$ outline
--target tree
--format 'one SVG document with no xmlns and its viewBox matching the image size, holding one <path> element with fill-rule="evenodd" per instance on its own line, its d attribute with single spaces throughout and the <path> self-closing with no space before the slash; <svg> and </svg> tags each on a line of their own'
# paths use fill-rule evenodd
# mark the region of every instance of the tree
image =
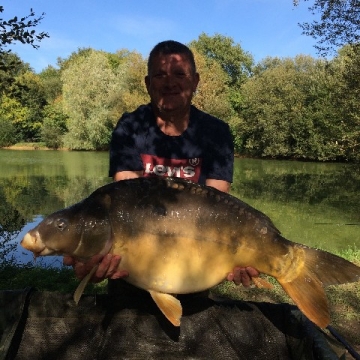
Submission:
<svg viewBox="0 0 360 360">
<path fill-rule="evenodd" d="M 68 58 L 64 59 L 60 57 L 57 60 L 57 64 L 62 72 L 67 69 L 70 65 L 78 61 L 81 61 L 82 58 L 86 58 L 87 57 L 92 53 L 93 49 L 89 48 L 78 48 L 77 52 L 72 52 L 72 53 Z"/>
<path fill-rule="evenodd" d="M 18 89 L 17 99 L 28 111 L 28 115 L 25 119 L 16 121 L 19 132 L 23 140 L 28 141 L 38 141 L 40 137 L 40 133 L 43 120 L 43 115 L 42 113 L 44 108 L 47 104 L 46 97 L 44 90 L 43 85 L 39 76 L 31 71 L 29 71 L 15 78 L 14 86 L 15 84 Z"/>
<path fill-rule="evenodd" d="M 40 46 L 35 43 L 42 40 L 47 37 L 49 37 L 48 33 L 44 32 L 37 33 L 34 29 L 41 21 L 44 17 L 45 13 L 42 13 L 40 17 L 35 17 L 35 12 L 30 8 L 30 13 L 27 15 L 19 19 L 17 16 L 8 20 L 4 20 L 3 18 L 0 18 L 0 53 L 3 52 L 5 47 L 16 42 L 20 42 L 24 44 L 29 44 L 36 49 Z M 0 13 L 4 12 L 4 7 L 0 5 Z"/>
<path fill-rule="evenodd" d="M 19 18 L 16 16 L 8 20 L 0 18 L 0 103 L 3 113 L 5 108 L 9 108 L 16 109 L 16 113 L 3 115 L 1 120 L 3 129 L 3 136 L 5 131 L 7 135 L 3 138 L 7 143 L 9 139 L 8 135 L 13 133 L 14 129 L 21 131 L 16 133 L 24 138 L 35 138 L 39 129 L 41 107 L 44 105 L 43 100 L 38 97 L 32 86 L 28 87 L 29 84 L 35 84 L 31 78 L 29 64 L 24 64 L 17 55 L 5 50 L 6 47 L 17 42 L 30 45 L 36 49 L 40 46 L 36 43 L 50 36 L 44 32 L 36 32 L 35 27 L 39 25 L 45 14 L 44 13 L 39 17 L 35 17 L 35 13 L 31 8 L 29 15 Z M 3 13 L 4 7 L 0 5 L 0 13 Z M 23 116 L 26 112 L 27 116 L 17 117 L 20 112 Z"/>
<path fill-rule="evenodd" d="M 327 55 L 335 52 L 336 48 L 341 48 L 332 66 L 337 72 L 333 74 L 338 78 L 338 87 L 332 89 L 334 95 L 334 102 L 336 102 L 338 111 L 343 123 L 343 137 L 339 143 L 346 159 L 359 160 L 360 140 L 360 110 L 359 106 L 360 84 L 359 80 L 360 74 L 360 0 L 315 0 L 313 5 L 308 8 L 314 15 L 316 12 L 321 14 L 320 21 L 316 21 L 300 24 L 305 34 L 317 39 L 318 43 L 315 47 L 320 55 Z M 296 6 L 301 0 L 294 0 Z"/>
<path fill-rule="evenodd" d="M 14 88 L 13 84 L 16 77 L 27 72 L 31 70 L 29 64 L 23 62 L 16 54 L 12 53 L 4 52 L 0 52 L 0 95 L 3 94 L 10 96 L 16 92 L 16 85 Z"/>
<path fill-rule="evenodd" d="M 47 102 L 50 104 L 57 100 L 62 95 L 62 91 L 61 72 L 60 70 L 53 67 L 50 64 L 47 68 L 40 72 L 39 76 L 42 84 Z"/>
<path fill-rule="evenodd" d="M 342 137 L 339 144 L 346 159 L 360 161 L 360 105 L 359 101 L 360 95 L 360 46 L 352 46 L 348 45 L 339 50 L 338 56 L 333 59 L 331 68 L 334 75 L 337 79 L 337 86 L 333 88 L 335 106 L 338 111 L 338 116 L 342 119 L 343 129 Z"/>
<path fill-rule="evenodd" d="M 120 71 L 122 75 L 119 79 L 119 85 L 118 92 L 114 94 L 114 101 L 115 107 L 112 109 L 116 119 L 117 120 L 122 113 L 132 111 L 136 109 L 141 104 L 149 102 L 149 96 L 146 88 L 144 79 L 147 73 L 147 63 L 140 53 L 123 49 L 116 52 L 118 71 Z M 112 62 L 114 62 L 113 58 L 111 56 Z"/>
<path fill-rule="evenodd" d="M 303 33 L 318 40 L 318 44 L 314 47 L 318 50 L 319 54 L 326 55 L 347 44 L 356 44 L 360 42 L 360 0 L 315 0 L 313 5 L 308 8 L 314 14 L 319 13 L 321 14 L 320 21 L 315 20 L 311 23 L 306 22 L 298 25 L 303 29 Z M 293 0 L 294 6 L 298 5 L 301 0 Z"/>
<path fill-rule="evenodd" d="M 43 123 L 41 130 L 41 139 L 45 144 L 48 148 L 57 149 L 63 146 L 63 138 L 67 131 L 67 125 L 68 117 L 64 113 L 62 108 L 61 100 L 50 105 L 45 106 L 44 110 L 44 114 Z"/>
<path fill-rule="evenodd" d="M 0 147 L 5 147 L 13 145 L 17 142 L 17 131 L 13 123 L 7 119 L 5 118 L 0 114 Z"/>
<path fill-rule="evenodd" d="M 219 34 L 212 36 L 202 33 L 197 40 L 190 43 L 190 46 L 194 48 L 205 56 L 208 60 L 214 60 L 219 63 L 222 68 L 229 76 L 227 81 L 228 85 L 238 87 L 249 77 L 253 63 L 253 59 L 251 55 L 243 50 L 239 44 L 235 44 L 233 39 Z"/>
<path fill-rule="evenodd" d="M 224 120 L 228 122 L 231 117 L 232 113 L 232 108 L 229 99 L 228 75 L 223 70 L 220 64 L 214 61 L 208 62 L 205 56 L 197 51 L 196 49 L 192 49 L 193 51 L 198 70 L 200 74 L 200 81 L 192 103 L 200 109 Z"/>
<path fill-rule="evenodd" d="M 265 64 L 279 64 L 278 66 L 262 67 L 266 69 L 250 79 L 243 86 L 244 106 L 241 113 L 243 120 L 239 129 L 243 135 L 243 151 L 256 156 L 298 158 L 318 160 L 325 160 L 336 159 L 340 152 L 339 143 L 342 137 L 341 120 L 335 108 L 334 97 L 332 90 L 336 83 L 333 77 L 326 72 L 327 63 L 322 60 L 316 60 L 308 56 L 299 55 L 294 59 L 286 59 L 273 61 L 266 59 Z"/>
<path fill-rule="evenodd" d="M 118 93 L 122 85 L 122 74 L 114 71 L 108 60 L 106 53 L 92 50 L 83 56 L 76 57 L 70 62 L 68 62 L 66 68 L 62 72 L 61 77 L 63 84 L 63 105 L 64 113 L 68 116 L 68 120 L 67 124 L 68 132 L 64 137 L 64 146 L 71 149 L 84 150 L 95 150 L 106 149 L 109 143 L 114 121 L 111 117 L 113 107 L 117 99 L 114 94 Z"/>
<path fill-rule="evenodd" d="M 42 122 L 42 112 L 43 108 L 46 104 L 45 91 L 38 75 L 34 74 L 29 65 L 21 61 L 17 55 L 12 53 L 0 53 L 0 61 L 7 66 L 7 70 L 0 70 L 0 114 L 3 113 L 3 119 L 10 121 L 15 126 L 18 135 L 16 140 L 34 140 L 38 139 L 40 129 Z"/>
<path fill-rule="evenodd" d="M 28 109 L 22 106 L 20 102 L 13 98 L 3 95 L 0 99 L 0 128 L 1 126 L 0 135 L 0 147 L 9 146 L 14 144 L 22 138 L 17 128 L 16 123 L 24 121 L 28 116 Z"/>
<path fill-rule="evenodd" d="M 214 61 L 217 62 L 228 76 L 226 80 L 226 84 L 229 89 L 228 93 L 229 99 L 234 110 L 236 111 L 240 108 L 242 99 L 240 89 L 241 85 L 245 82 L 252 72 L 253 60 L 252 56 L 243 50 L 239 44 L 235 44 L 233 39 L 231 37 L 227 37 L 217 34 L 211 37 L 204 33 L 202 33 L 197 40 L 190 43 L 190 46 L 205 56 L 209 64 Z"/>
</svg>

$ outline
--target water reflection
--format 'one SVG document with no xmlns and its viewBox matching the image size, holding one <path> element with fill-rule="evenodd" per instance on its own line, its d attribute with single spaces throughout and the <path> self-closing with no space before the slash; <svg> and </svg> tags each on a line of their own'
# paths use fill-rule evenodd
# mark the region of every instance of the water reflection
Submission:
<svg viewBox="0 0 360 360">
<path fill-rule="evenodd" d="M 359 211 L 360 189 L 360 166 L 352 164 L 318 163 L 283 161 L 275 161 L 236 159 L 233 193 L 237 196 L 268 215 L 282 232 L 290 240 L 333 251 L 352 246 L 360 248 L 360 215 Z"/>
<path fill-rule="evenodd" d="M 0 150 L 0 166 L 2 170 L 0 174 L 0 224 L 4 233 L 0 238 L 0 245 L 5 249 L 4 242 L 11 235 L 16 244 L 15 255 L 18 261 L 22 263 L 32 261 L 32 256 L 17 244 L 25 233 L 41 221 L 43 217 L 59 209 L 69 206 L 87 196 L 97 188 L 110 181 L 107 175 L 107 153 L 89 152 L 22 151 Z M 12 222 L 12 229 L 5 227 L 7 217 L 16 210 L 21 221 Z M 54 258 L 38 259 L 38 263 L 53 264 Z M 56 264 L 59 264 L 59 260 L 55 259 Z"/>
<path fill-rule="evenodd" d="M 347 164 L 327 164 L 245 159 L 236 159 L 232 193 L 268 215 L 288 239 L 313 246 L 318 246 L 331 251 L 352 246 L 360 247 L 360 217 L 359 213 L 360 187 L 360 171 L 359 166 Z M 45 215 L 70 205 L 89 195 L 92 191 L 111 180 L 107 177 L 108 167 L 108 154 L 99 152 L 26 151 L 0 150 L 0 225 L 5 235 L 9 234 L 18 242 L 27 231 L 38 223 Z M 24 255 L 25 250 L 21 248 L 15 251 L 18 261 L 31 261 L 31 255 Z M 17 213 L 17 217 L 10 222 L 6 220 Z M 0 246 L 3 238 L 0 232 Z"/>
</svg>

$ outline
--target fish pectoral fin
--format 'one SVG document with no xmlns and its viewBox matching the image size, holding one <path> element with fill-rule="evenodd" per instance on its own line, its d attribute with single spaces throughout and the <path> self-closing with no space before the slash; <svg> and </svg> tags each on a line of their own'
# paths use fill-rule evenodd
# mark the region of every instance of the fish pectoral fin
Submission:
<svg viewBox="0 0 360 360">
<path fill-rule="evenodd" d="M 76 304 L 77 305 L 85 289 L 91 278 L 98 268 L 99 264 L 96 264 L 91 270 L 81 281 L 76 289 L 74 293 L 73 298 Z"/>
<path fill-rule="evenodd" d="M 269 282 L 262 278 L 258 277 L 252 277 L 252 280 L 255 285 L 257 288 L 261 288 L 272 289 L 273 287 L 273 285 L 269 283 Z"/>
<path fill-rule="evenodd" d="M 330 322 L 330 316 L 327 299 L 322 283 L 315 277 L 313 277 L 309 274 L 303 273 L 289 282 L 282 282 L 278 279 L 283 288 L 292 299 L 301 311 L 314 323 L 321 328 L 325 328 Z"/>
<path fill-rule="evenodd" d="M 154 301 L 165 316 L 174 326 L 180 326 L 180 321 L 182 314 L 182 307 L 180 301 L 172 295 L 164 293 L 157 292 L 152 290 L 148 290 L 150 294 Z"/>
</svg>

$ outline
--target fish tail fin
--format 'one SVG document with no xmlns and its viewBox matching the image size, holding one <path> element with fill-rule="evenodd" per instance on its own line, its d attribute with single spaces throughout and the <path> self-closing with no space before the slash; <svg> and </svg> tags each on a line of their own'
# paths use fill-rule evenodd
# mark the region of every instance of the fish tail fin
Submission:
<svg viewBox="0 0 360 360">
<path fill-rule="evenodd" d="M 295 279 L 289 282 L 283 282 L 279 280 L 280 284 L 286 292 L 292 299 L 299 308 L 310 320 L 321 328 L 325 328 L 330 322 L 330 315 L 326 295 L 321 283 L 321 282 L 316 279 L 312 279 L 304 274 L 302 274 Z"/>
<path fill-rule="evenodd" d="M 301 311 L 313 322 L 321 328 L 325 328 L 330 322 L 330 317 L 327 299 L 324 288 L 324 286 L 360 281 L 360 267 L 340 257 L 321 250 L 314 249 L 299 245 L 300 250 L 304 253 L 303 261 L 301 261 L 302 265 L 297 267 L 295 276 L 284 276 L 284 278 L 278 280 L 283 288 L 294 301 Z"/>
<path fill-rule="evenodd" d="M 151 296 L 159 308 L 168 320 L 175 326 L 180 326 L 180 321 L 182 314 L 182 307 L 180 301 L 172 295 L 149 290 Z"/>
</svg>

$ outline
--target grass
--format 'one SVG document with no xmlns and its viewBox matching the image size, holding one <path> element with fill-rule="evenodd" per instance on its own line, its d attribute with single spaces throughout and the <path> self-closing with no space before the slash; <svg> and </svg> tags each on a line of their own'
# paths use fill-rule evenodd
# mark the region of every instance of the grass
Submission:
<svg viewBox="0 0 360 360">
<path fill-rule="evenodd" d="M 67 267 L 57 268 L 35 266 L 27 264 L 27 265 L 20 266 L 10 263 L 0 265 L 0 290 L 9 290 L 22 289 L 28 287 L 33 287 L 40 291 L 57 291 L 63 293 L 70 293 L 74 292 L 80 281 L 75 277 L 73 269 Z M 106 280 L 98 284 L 89 284 L 86 290 L 87 293 L 106 293 Z"/>
</svg>

